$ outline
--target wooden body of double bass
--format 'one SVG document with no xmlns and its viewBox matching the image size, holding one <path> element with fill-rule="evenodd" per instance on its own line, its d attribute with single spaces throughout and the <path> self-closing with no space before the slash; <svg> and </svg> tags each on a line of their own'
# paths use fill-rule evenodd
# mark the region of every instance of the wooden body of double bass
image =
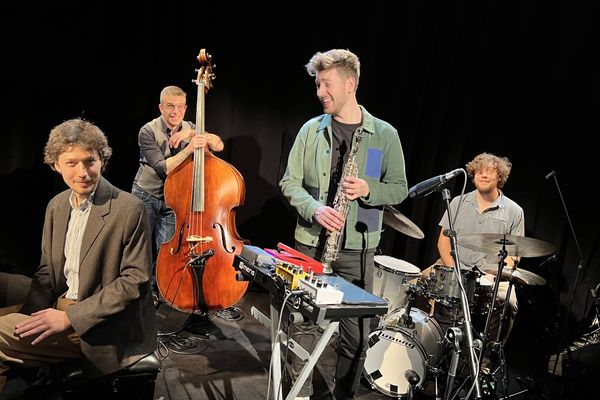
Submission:
<svg viewBox="0 0 600 400">
<path fill-rule="evenodd" d="M 248 282 L 236 280 L 236 272 L 233 266 L 234 255 L 240 253 L 243 244 L 248 242 L 239 237 L 235 224 L 235 207 L 243 204 L 245 197 L 245 187 L 242 175 L 230 164 L 220 159 L 209 152 L 204 152 L 204 211 L 200 212 L 192 211 L 192 199 L 194 164 L 191 157 L 178 166 L 167 178 L 164 191 L 166 204 L 174 210 L 176 222 L 174 237 L 160 247 L 157 263 L 157 281 L 160 292 L 167 302 L 175 308 L 189 312 L 215 310 L 227 308 L 239 301 L 247 290 Z M 197 265 L 192 264 L 193 254 L 200 256 L 212 248 L 214 255 L 208 257 Z M 210 242 L 202 243 L 187 240 L 194 237 L 210 238 Z"/>
</svg>

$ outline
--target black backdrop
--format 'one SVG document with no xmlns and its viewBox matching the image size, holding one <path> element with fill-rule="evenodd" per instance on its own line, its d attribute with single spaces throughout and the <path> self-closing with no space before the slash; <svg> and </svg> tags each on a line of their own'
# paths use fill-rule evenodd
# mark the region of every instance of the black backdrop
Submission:
<svg viewBox="0 0 600 400">
<path fill-rule="evenodd" d="M 572 308 L 575 319 L 581 319 L 589 310 L 589 292 L 600 281 L 598 220 L 595 196 L 598 167 L 592 142 L 598 131 L 599 87 L 597 1 L 414 1 L 357 2 L 217 2 L 147 2 L 116 5 L 74 2 L 33 5 L 22 2 L 3 4 L 3 39 L 4 145 L 0 149 L 0 181 L 3 222 L 0 234 L 0 260 L 3 268 L 30 275 L 37 263 L 45 203 L 65 185 L 42 161 L 42 151 L 50 128 L 68 118 L 82 116 L 98 124 L 106 132 L 114 152 L 104 176 L 120 187 L 128 191 L 137 168 L 137 133 L 142 124 L 158 115 L 158 95 L 164 85 L 175 84 L 188 91 L 188 119 L 194 120 L 196 87 L 193 83 L 199 50 L 206 47 L 216 65 L 214 86 L 206 97 L 206 127 L 222 136 L 227 149 L 219 155 L 239 169 L 246 181 L 246 202 L 237 211 L 236 222 L 240 235 L 260 247 L 293 242 L 294 214 L 278 194 L 277 183 L 285 167 L 287 152 L 302 122 L 322 111 L 316 98 L 314 83 L 302 67 L 315 52 L 337 47 L 353 50 L 362 60 L 362 72 L 358 99 L 371 113 L 397 126 L 403 146 L 409 185 L 462 166 L 477 153 L 486 151 L 509 157 L 515 166 L 504 192 L 525 208 L 527 235 L 557 245 L 559 260 L 538 266 L 545 259 L 525 259 L 522 265 L 548 279 L 540 300 L 551 314 L 567 305 L 577 272 L 581 272 Z M 419 241 L 391 231 L 384 233 L 381 251 L 424 268 L 434 260 L 439 219 L 445 207 L 439 193 L 417 200 L 408 199 L 397 207 L 423 230 L 425 238 Z M 583 254 L 583 266 L 555 182 L 544 177 L 554 170 Z M 453 196 L 463 187 L 461 177 L 453 184 Z"/>
</svg>

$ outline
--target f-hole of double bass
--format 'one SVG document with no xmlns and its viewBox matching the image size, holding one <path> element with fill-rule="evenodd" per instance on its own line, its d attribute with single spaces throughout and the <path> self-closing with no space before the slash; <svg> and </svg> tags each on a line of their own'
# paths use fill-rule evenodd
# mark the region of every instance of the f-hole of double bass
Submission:
<svg viewBox="0 0 600 400">
<path fill-rule="evenodd" d="M 231 254 L 235 252 L 237 248 L 233 245 L 231 246 L 227 244 L 227 236 L 225 231 L 223 227 L 220 223 L 214 223 L 213 225 L 213 229 L 219 228 L 221 235 L 224 250 L 228 253 Z"/>
</svg>

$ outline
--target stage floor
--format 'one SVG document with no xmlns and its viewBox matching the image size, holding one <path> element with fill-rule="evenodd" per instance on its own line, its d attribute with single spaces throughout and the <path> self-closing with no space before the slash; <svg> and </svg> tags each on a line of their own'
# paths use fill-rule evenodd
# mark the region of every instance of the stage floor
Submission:
<svg viewBox="0 0 600 400">
<path fill-rule="evenodd" d="M 173 332 L 172 336 L 162 334 L 158 352 L 162 360 L 162 369 L 157 378 L 154 398 L 161 400 L 181 400 L 185 399 L 204 400 L 228 399 L 263 400 L 274 390 L 269 384 L 269 372 L 271 360 L 271 343 L 269 330 L 255 319 L 249 311 L 254 307 L 269 316 L 269 297 L 267 292 L 253 284 L 243 298 L 235 305 L 234 310 L 240 312 L 238 317 L 235 312 L 211 312 L 207 317 L 197 316 L 175 310 L 162 303 L 157 311 L 160 331 L 164 333 Z M 593 380 L 581 379 L 574 385 L 565 385 L 561 379 L 548 373 L 547 360 L 540 354 L 538 330 L 532 328 L 532 321 L 525 321 L 517 317 L 513 332 L 505 348 L 509 382 L 507 394 L 497 390 L 497 399 L 512 394 L 514 399 L 545 399 L 574 398 L 585 392 L 585 383 Z M 313 382 L 315 394 L 313 400 L 332 399 L 336 355 L 334 347 L 335 333 L 318 360 L 314 373 Z M 10 381 L 7 389 L 0 399 L 25 399 L 30 398 L 25 384 L 17 378 Z M 363 377 L 357 399 L 363 400 L 386 399 L 391 398 L 371 385 Z M 413 399 L 435 399 L 433 382 L 430 380 L 426 391 L 416 391 Z M 406 370 L 406 361 L 397 361 L 401 370 Z M 444 387 L 440 385 L 440 398 L 444 398 Z M 531 318 L 523 311 L 524 318 Z M 527 388 L 531 390 L 522 393 Z"/>
</svg>

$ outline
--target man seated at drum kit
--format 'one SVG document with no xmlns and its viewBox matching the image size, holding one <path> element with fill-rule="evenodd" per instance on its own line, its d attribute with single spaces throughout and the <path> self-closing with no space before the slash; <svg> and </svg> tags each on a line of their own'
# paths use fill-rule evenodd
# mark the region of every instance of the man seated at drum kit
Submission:
<svg viewBox="0 0 600 400">
<path fill-rule="evenodd" d="M 363 373 L 373 387 L 386 395 L 411 399 L 412 389 L 427 391 L 434 390 L 425 383 L 433 381 L 437 394 L 438 386 L 437 377 L 453 375 L 446 383 L 446 400 L 451 394 L 457 365 L 453 363 L 455 356 L 463 357 L 469 353 L 457 351 L 456 330 L 469 320 L 463 313 L 460 284 L 458 285 L 451 239 L 446 235 L 450 225 L 447 211 L 440 221 L 441 231 L 438 238 L 439 259 L 433 266 L 422 271 L 405 261 L 382 255 L 375 256 L 373 293 L 389 301 L 389 310 L 369 336 L 369 347 Z M 521 257 L 540 257 L 556 252 L 553 245 L 524 236 L 524 213 L 520 206 L 505 196 L 501 190 L 508 178 L 512 166 L 508 159 L 482 152 L 466 165 L 467 173 L 477 189 L 452 200 L 449 207 L 457 242 L 457 253 L 461 268 L 461 280 L 469 305 L 469 315 L 486 318 L 485 327 L 477 324 L 483 318 L 478 318 L 471 333 L 485 344 L 480 373 L 493 380 L 502 377 L 503 347 L 509 336 L 518 306 L 513 284 L 544 285 L 546 281 L 535 274 L 516 267 Z M 399 231 L 419 239 L 424 238 L 419 229 L 396 210 L 388 209 L 384 214 L 384 222 Z M 467 335 L 461 335 L 458 341 L 463 348 L 469 344 Z M 495 301 L 492 301 L 497 274 L 503 279 L 498 284 Z M 490 357 L 492 353 L 498 356 L 498 368 L 494 369 Z M 453 346 L 452 360 L 445 357 L 449 355 Z"/>
<path fill-rule="evenodd" d="M 454 221 L 453 225 L 458 244 L 458 254 L 460 258 L 462 282 L 470 302 L 478 304 L 480 312 L 486 312 L 489 307 L 493 309 L 487 337 L 495 341 L 500 327 L 500 319 L 506 297 L 509 282 L 500 282 L 494 307 L 491 306 L 492 283 L 496 277 L 490 274 L 482 274 L 481 270 L 493 273 L 497 267 L 502 244 L 498 244 L 493 252 L 481 251 L 471 244 L 461 240 L 461 236 L 472 238 L 474 234 L 500 234 L 524 236 L 524 216 L 523 209 L 500 190 L 506 182 L 513 166 L 507 158 L 488 153 L 482 153 L 466 164 L 466 170 L 476 189 L 460 197 L 455 197 L 450 204 L 450 211 Z M 433 316 L 444 329 L 456 324 L 464 317 L 461 307 L 459 285 L 438 284 L 447 280 L 457 281 L 456 275 L 452 269 L 455 263 L 451 251 L 451 240 L 446 234 L 449 227 L 447 210 L 440 221 L 440 232 L 437 245 L 441 262 L 436 263 L 428 272 L 424 271 L 427 289 L 436 301 Z M 506 326 L 503 326 L 499 342 L 504 345 L 509 335 L 518 309 L 516 293 L 512 291 L 510 296 Z M 481 368 L 483 373 L 489 372 L 491 361 L 485 352 Z M 508 256 L 503 260 L 506 266 L 516 266 L 519 257 Z"/>
</svg>

